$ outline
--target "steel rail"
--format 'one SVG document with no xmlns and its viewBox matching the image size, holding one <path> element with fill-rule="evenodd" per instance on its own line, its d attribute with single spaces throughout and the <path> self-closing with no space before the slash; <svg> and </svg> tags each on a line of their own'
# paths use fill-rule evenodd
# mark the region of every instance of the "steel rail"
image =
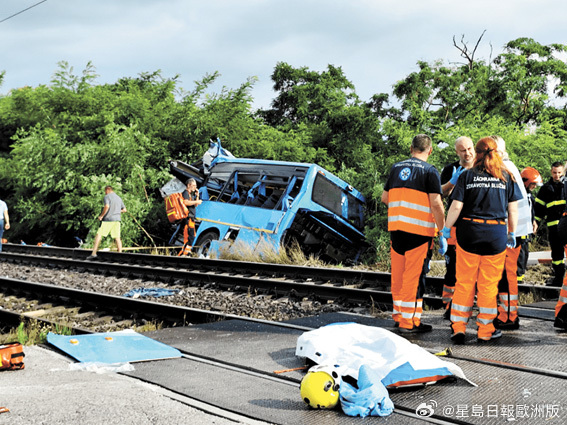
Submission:
<svg viewBox="0 0 567 425">
<path fill-rule="evenodd" d="M 142 254 L 99 251 L 97 260 L 102 262 L 135 264 L 152 266 L 169 267 L 178 269 L 205 270 L 220 272 L 276 277 L 285 277 L 293 279 L 309 280 L 315 283 L 328 282 L 338 285 L 356 285 L 361 288 L 377 288 L 388 291 L 391 277 L 390 273 L 337 268 L 311 267 L 227 260 L 186 257 L 179 257 Z M 46 256 L 73 258 L 79 260 L 84 260 L 91 252 L 81 249 L 9 244 L 3 244 L 4 252 Z M 557 299 L 561 288 L 539 285 L 518 284 L 518 288 L 521 293 L 532 293 L 538 297 L 546 299 Z M 436 295 L 441 295 L 444 281 L 442 277 L 426 276 L 426 292 Z"/>
<path fill-rule="evenodd" d="M 351 284 L 358 282 L 365 282 L 369 284 L 376 284 L 390 285 L 390 273 L 338 268 L 312 267 L 228 260 L 190 257 L 182 257 L 118 252 L 98 251 L 97 261 L 152 265 L 159 265 L 163 267 L 190 269 L 200 269 L 229 272 L 242 271 L 252 274 L 257 274 L 267 276 L 307 278 L 333 282 L 347 282 Z M 65 257 L 85 260 L 90 254 L 90 251 L 79 249 L 25 245 L 3 244 L 3 252 L 47 256 Z"/>
<path fill-rule="evenodd" d="M 0 287 L 8 292 L 14 291 L 32 294 L 48 295 L 68 299 L 88 305 L 101 306 L 110 311 L 117 310 L 145 316 L 165 318 L 180 323 L 206 323 L 230 319 L 257 323 L 294 330 L 309 331 L 315 328 L 282 322 L 276 322 L 223 313 L 147 301 L 109 295 L 39 283 L 7 278 L 0 278 Z M 495 359 L 477 358 L 466 356 L 452 355 L 447 358 L 483 364 L 494 367 L 514 370 L 562 379 L 567 379 L 567 374 L 563 372 L 504 362 Z M 259 376 L 272 380 L 280 380 L 288 384 L 297 385 L 300 381 L 290 377 L 283 377 L 258 369 L 197 354 L 184 350 L 180 350 L 188 360 L 211 362 L 250 374 Z M 432 416 L 428 422 L 443 424 L 468 423 L 443 417 Z M 397 404 L 398 413 L 414 417 L 414 410 Z M 80 329 L 75 327 L 76 333 Z M 88 331 L 80 330 L 84 333 Z"/>
<path fill-rule="evenodd" d="M 165 319 L 172 322 L 183 324 L 189 323 L 193 324 L 208 323 L 226 320 L 237 320 L 295 330 L 309 331 L 317 328 L 284 322 L 278 322 L 212 311 L 131 298 L 62 287 L 54 285 L 9 278 L 0 278 L 0 287 L 3 291 L 63 298 L 88 306 L 102 307 L 105 311 L 134 314 L 144 317 Z M 499 360 L 473 358 L 469 356 L 460 356 L 452 354 L 449 358 L 487 364 L 498 367 L 524 371 L 567 379 L 567 373 L 503 362 Z M 87 332 L 83 329 L 76 328 L 82 332 Z M 186 354 L 197 355 L 188 351 Z"/>
<path fill-rule="evenodd" d="M 34 294 L 44 297 L 54 297 L 71 300 L 76 303 L 103 309 L 112 312 L 135 314 L 143 317 L 156 318 L 182 324 L 193 323 L 207 323 L 231 319 L 235 319 L 263 324 L 271 324 L 275 322 L 231 314 L 168 304 L 145 300 L 136 299 L 63 287 L 50 284 L 40 283 L 8 278 L 0 278 L 0 288 L 7 292 L 12 292 L 28 294 Z M 311 330 L 309 328 L 293 324 L 284 324 L 283 327 L 300 330 Z"/>
<path fill-rule="evenodd" d="M 315 296 L 323 299 L 342 300 L 366 303 L 392 304 L 391 292 L 366 289 L 359 289 L 340 286 L 322 285 L 285 280 L 266 279 L 262 277 L 252 277 L 224 274 L 208 271 L 193 271 L 167 268 L 152 266 L 154 267 L 104 262 L 79 260 L 55 257 L 31 256 L 23 254 L 7 253 L 2 252 L 1 258 L 8 261 L 39 264 L 47 266 L 76 267 L 125 276 L 134 276 L 153 277 L 159 280 L 172 281 L 177 280 L 194 282 L 202 285 L 207 284 L 213 284 L 223 287 L 232 288 L 236 287 L 261 289 L 269 292 L 285 294 L 293 293 L 299 296 Z M 428 297 L 423 299 L 430 308 L 441 308 L 441 299 L 437 297 Z"/>
</svg>

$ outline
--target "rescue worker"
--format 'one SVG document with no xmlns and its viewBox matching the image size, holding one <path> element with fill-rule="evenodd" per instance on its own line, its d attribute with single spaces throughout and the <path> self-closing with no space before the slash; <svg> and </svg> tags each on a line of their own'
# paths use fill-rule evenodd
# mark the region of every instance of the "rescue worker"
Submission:
<svg viewBox="0 0 567 425">
<path fill-rule="evenodd" d="M 536 221 L 540 222 L 545 219 L 547 224 L 549 241 L 551 249 L 552 263 L 554 274 L 554 279 L 548 284 L 551 286 L 561 286 L 565 272 L 564 255 L 564 245 L 562 244 L 558 235 L 557 227 L 560 218 L 566 206 L 566 201 L 563 196 L 563 185 L 564 167 L 561 162 L 553 162 L 551 169 L 551 179 L 543 185 L 536 196 L 534 205 Z"/>
<path fill-rule="evenodd" d="M 195 228 L 196 206 L 202 204 L 197 187 L 196 180 L 192 178 L 187 180 L 186 189 L 182 192 L 183 202 L 187 207 L 189 212 L 184 224 L 183 229 L 184 244 L 179 254 L 181 256 L 187 256 L 191 251 L 196 233 Z"/>
<path fill-rule="evenodd" d="M 391 237 L 391 289 L 393 301 L 393 318 L 401 333 L 418 333 L 432 331 L 432 326 L 421 322 L 422 308 L 422 301 L 428 264 L 432 251 L 433 238 L 444 225 L 444 210 L 441 194 L 440 176 L 435 167 L 427 162 L 432 150 L 432 142 L 429 136 L 420 134 L 413 138 L 410 150 L 411 158 L 394 164 L 391 170 L 380 200 L 388 206 L 388 227 Z"/>
<path fill-rule="evenodd" d="M 450 339 L 459 344 L 464 343 L 467 324 L 472 314 L 476 287 L 478 312 L 477 319 L 478 328 L 477 335 L 478 341 L 488 341 L 501 337 L 502 332 L 494 327 L 493 322 L 497 314 L 497 303 L 498 283 L 503 271 L 507 246 L 514 247 L 516 242 L 515 235 L 517 220 L 517 201 L 522 198 L 518 188 L 504 167 L 502 157 L 498 154 L 496 142 L 490 136 L 479 140 L 475 146 L 476 156 L 473 167 L 463 172 L 459 178 L 451 196 L 452 202 L 442 234 L 442 239 L 450 237 L 451 227 L 457 223 L 457 257 L 456 272 L 457 280 L 451 308 L 452 335 Z"/>
<path fill-rule="evenodd" d="M 522 245 L 525 244 L 528 236 L 533 233 L 532 215 L 527 193 L 519 171 L 515 165 L 509 158 L 504 139 L 494 134 L 492 138 L 496 141 L 498 152 L 502 158 L 504 166 L 515 182 L 522 197 L 517 203 L 518 215 L 516 230 L 515 234 L 516 238 L 515 248 L 506 247 L 506 258 L 503 273 L 498 285 L 498 315 L 494 322 L 494 326 L 499 329 L 508 330 L 514 330 L 519 328 L 518 307 L 518 285 L 517 272 L 518 260 Z"/>
<path fill-rule="evenodd" d="M 527 263 L 529 256 L 529 244 L 531 240 L 531 236 L 536 234 L 538 226 L 536 219 L 535 221 L 534 198 L 532 192 L 537 186 L 541 187 L 543 184 L 540 173 L 533 167 L 526 167 L 521 172 L 521 177 L 528 196 L 528 201 L 531 211 L 531 217 L 533 229 L 532 235 L 528 235 L 525 241 L 522 245 L 518 259 L 517 272 L 517 279 L 519 283 L 523 280 L 527 267 Z"/>
<path fill-rule="evenodd" d="M 459 176 L 466 169 L 470 169 L 474 162 L 475 154 L 473 141 L 469 137 L 461 136 L 455 140 L 455 150 L 459 160 L 449 164 L 444 167 L 441 173 L 441 185 L 443 198 L 448 198 L 452 192 Z M 455 226 L 451 230 L 451 238 L 447 239 L 448 247 L 444 256 L 446 268 L 442 297 L 445 308 L 444 318 L 449 320 L 451 302 L 454 291 L 456 279 L 455 271 L 456 257 L 456 249 Z M 452 200 L 448 199 L 447 204 L 447 209 L 449 208 Z"/>
<path fill-rule="evenodd" d="M 559 328 L 563 330 L 567 330 L 567 276 L 565 276 L 562 285 L 557 303 L 555 309 L 555 316 L 554 327 Z M 567 232 L 565 220 L 565 216 L 567 215 L 567 204 L 557 226 L 558 230 L 558 237 L 563 245 L 567 239 Z M 567 181 L 564 181 L 563 186 L 563 198 L 567 200 Z"/>
</svg>

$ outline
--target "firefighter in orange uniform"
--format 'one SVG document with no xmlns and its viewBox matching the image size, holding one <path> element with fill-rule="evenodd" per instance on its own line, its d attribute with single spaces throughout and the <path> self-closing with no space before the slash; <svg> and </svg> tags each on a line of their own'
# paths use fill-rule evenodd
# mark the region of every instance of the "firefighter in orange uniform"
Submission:
<svg viewBox="0 0 567 425">
<path fill-rule="evenodd" d="M 413 138 L 411 146 L 411 158 L 394 164 L 391 170 L 381 199 L 388 207 L 388 227 L 391 237 L 391 289 L 393 301 L 393 318 L 401 333 L 418 333 L 432 331 L 432 326 L 421 322 L 423 296 L 425 280 L 434 237 L 439 229 L 444 226 L 444 209 L 441 197 L 441 187 L 439 173 L 433 165 L 426 163 L 432 151 L 432 142 L 428 135 L 419 134 Z"/>
<path fill-rule="evenodd" d="M 196 233 L 195 228 L 196 205 L 201 205 L 202 201 L 200 198 L 195 179 L 191 178 L 187 181 L 186 190 L 182 192 L 183 199 L 183 203 L 187 206 L 189 213 L 183 229 L 184 244 L 179 254 L 184 256 L 190 254 Z"/>
<path fill-rule="evenodd" d="M 452 202 L 442 234 L 441 239 L 450 237 L 450 228 L 456 224 L 457 250 L 456 276 L 457 280 L 451 308 L 452 335 L 451 339 L 458 344 L 464 343 L 467 324 L 471 316 L 476 292 L 479 311 L 476 319 L 478 327 L 477 335 L 478 341 L 487 341 L 501 337 L 502 332 L 495 329 L 493 322 L 497 315 L 497 304 L 498 284 L 503 271 L 507 247 L 514 248 L 516 243 L 515 234 L 517 222 L 517 201 L 522 198 L 519 188 L 504 166 L 502 158 L 497 151 L 497 145 L 494 139 L 486 137 L 477 142 L 475 149 L 476 157 L 473 167 L 463 172 L 459 178 L 451 196 Z"/>
</svg>

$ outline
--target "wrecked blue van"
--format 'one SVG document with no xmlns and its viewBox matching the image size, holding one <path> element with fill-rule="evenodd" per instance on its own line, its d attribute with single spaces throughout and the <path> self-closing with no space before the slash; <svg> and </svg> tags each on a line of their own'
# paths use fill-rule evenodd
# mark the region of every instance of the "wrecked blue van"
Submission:
<svg viewBox="0 0 567 425">
<path fill-rule="evenodd" d="M 347 183 L 316 164 L 298 163 L 256 159 L 236 158 L 218 142 L 210 142 L 210 148 L 201 160 L 191 165 L 178 161 L 169 161 L 171 173 L 182 182 L 192 177 L 196 180 L 203 203 L 196 208 L 197 229 L 194 248 L 200 255 L 206 255 L 209 251 L 239 246 L 234 242 L 244 242 L 255 252 L 269 246 L 277 250 L 296 241 L 306 255 L 314 254 L 325 261 L 337 263 L 356 263 L 368 246 L 363 233 L 363 216 L 365 200 L 360 192 Z"/>
</svg>

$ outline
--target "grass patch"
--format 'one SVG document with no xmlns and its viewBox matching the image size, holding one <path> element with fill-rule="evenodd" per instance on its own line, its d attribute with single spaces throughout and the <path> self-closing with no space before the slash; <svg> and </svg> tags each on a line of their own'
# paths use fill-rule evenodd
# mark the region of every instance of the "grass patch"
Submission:
<svg viewBox="0 0 567 425">
<path fill-rule="evenodd" d="M 140 333 L 154 331 L 163 329 L 163 322 L 159 322 L 155 319 L 150 322 L 148 322 L 142 325 L 133 327 L 133 330 Z"/>
<path fill-rule="evenodd" d="M 10 329 L 8 333 L 0 335 L 0 344 L 18 342 L 24 345 L 35 345 L 46 342 L 47 334 L 51 332 L 62 335 L 71 335 L 72 331 L 69 327 L 56 325 L 51 325 L 35 320 L 29 320 L 25 321 L 22 321 L 18 327 Z"/>
<path fill-rule="evenodd" d="M 220 246 L 218 258 L 226 260 L 231 260 L 268 263 L 290 265 L 296 265 L 314 267 L 329 267 L 330 265 L 312 255 L 306 256 L 296 241 L 289 247 L 285 249 L 278 249 L 272 244 L 262 239 L 255 247 L 240 241 L 235 242 L 229 246 Z M 340 264 L 333 267 L 342 267 Z"/>
</svg>

